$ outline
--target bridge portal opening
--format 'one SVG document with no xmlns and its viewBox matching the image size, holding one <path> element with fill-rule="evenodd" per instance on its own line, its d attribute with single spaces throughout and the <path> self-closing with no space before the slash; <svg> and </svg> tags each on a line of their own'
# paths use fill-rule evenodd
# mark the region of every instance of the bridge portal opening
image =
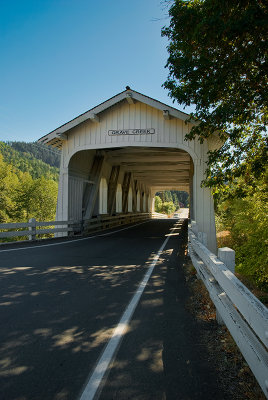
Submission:
<svg viewBox="0 0 268 400">
<path fill-rule="evenodd" d="M 84 219 L 103 214 L 110 214 L 134 212 L 152 212 L 155 193 L 166 190 L 187 191 L 191 196 L 193 181 L 193 162 L 189 153 L 182 149 L 166 147 L 146 147 L 133 146 L 129 147 L 117 147 L 106 149 L 96 149 L 80 151 L 74 154 L 69 163 L 68 170 L 69 187 L 68 194 L 68 219 Z M 190 204 L 193 204 L 192 198 Z"/>
</svg>

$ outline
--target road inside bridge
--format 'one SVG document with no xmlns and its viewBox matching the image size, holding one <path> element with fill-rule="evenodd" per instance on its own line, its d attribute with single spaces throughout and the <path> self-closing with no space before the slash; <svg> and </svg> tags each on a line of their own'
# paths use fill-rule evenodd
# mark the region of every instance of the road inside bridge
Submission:
<svg viewBox="0 0 268 400">
<path fill-rule="evenodd" d="M 94 397 L 103 400 L 124 400 L 128 399 L 149 400 L 201 399 L 222 398 L 217 387 L 215 374 L 208 362 L 205 349 L 200 345 L 198 327 L 185 306 L 189 294 L 186 288 L 182 271 L 183 253 L 186 225 L 182 220 L 163 219 L 154 220 L 116 231 L 108 235 L 44 245 L 27 245 L 19 249 L 0 248 L 0 399 L 5 400 L 68 400 L 93 398 L 90 380 L 106 347 L 119 321 L 144 277 L 150 268 L 152 273 L 123 335 L 118 348 L 114 348 L 115 355 Z M 168 237 L 165 247 L 158 255 L 159 250 Z"/>
</svg>

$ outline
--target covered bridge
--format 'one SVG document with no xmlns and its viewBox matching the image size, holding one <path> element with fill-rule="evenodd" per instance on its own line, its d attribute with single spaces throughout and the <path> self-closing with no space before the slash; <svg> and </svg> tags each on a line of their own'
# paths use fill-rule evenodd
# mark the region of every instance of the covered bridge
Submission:
<svg viewBox="0 0 268 400">
<path fill-rule="evenodd" d="M 209 189 L 200 187 L 205 172 L 208 150 L 219 144 L 217 137 L 211 137 L 201 145 L 197 140 L 185 141 L 185 136 L 191 128 L 191 122 L 184 123 L 190 115 L 128 88 L 124 91 L 91 109 L 39 139 L 41 143 L 61 149 L 61 159 L 57 211 L 57 221 L 75 219 L 88 219 L 95 215 L 153 211 L 155 193 L 162 190 L 184 190 L 190 193 L 190 219 L 196 221 L 199 231 L 205 233 L 208 248 L 216 253 L 216 239 L 213 200 Z"/>
</svg>

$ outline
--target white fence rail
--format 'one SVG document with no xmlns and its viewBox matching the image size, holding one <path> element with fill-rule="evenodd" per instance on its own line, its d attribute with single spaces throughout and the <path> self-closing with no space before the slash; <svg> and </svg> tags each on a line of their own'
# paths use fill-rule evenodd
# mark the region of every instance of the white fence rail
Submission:
<svg viewBox="0 0 268 400">
<path fill-rule="evenodd" d="M 242 283 L 227 266 L 217 256 L 210 252 L 198 238 L 205 241 L 201 232 L 197 232 L 196 226 L 193 222 L 189 227 L 188 231 L 189 239 L 189 253 L 194 266 L 197 271 L 198 277 L 202 279 L 217 310 L 218 318 L 222 320 L 230 332 L 261 387 L 267 399 L 268 397 L 268 310 Z M 219 248 L 219 255 L 222 259 L 222 252 Z"/>
<path fill-rule="evenodd" d="M 35 240 L 37 235 L 64 233 L 66 234 L 71 233 L 72 235 L 81 233 L 84 234 L 97 230 L 108 229 L 117 226 L 144 220 L 151 218 L 151 213 L 130 213 L 128 214 L 120 214 L 113 216 L 104 215 L 88 220 L 81 220 L 73 221 L 75 220 L 63 221 L 52 221 L 38 222 L 33 218 L 26 223 L 10 223 L 0 224 L 0 239 L 28 236 L 29 240 Z"/>
</svg>

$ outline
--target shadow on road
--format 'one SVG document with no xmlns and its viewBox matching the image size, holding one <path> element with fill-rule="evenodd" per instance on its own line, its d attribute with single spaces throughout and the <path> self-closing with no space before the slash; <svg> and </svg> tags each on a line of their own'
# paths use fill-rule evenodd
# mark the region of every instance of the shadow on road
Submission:
<svg viewBox="0 0 268 400">
<path fill-rule="evenodd" d="M 152 221 L 153 227 L 144 225 L 138 235 L 133 229 L 111 238 L 86 243 L 77 241 L 72 247 L 45 249 L 40 256 L 40 249 L 31 251 L 31 259 L 23 253 L 0 261 L 0 315 L 1 319 L 0 370 L 0 400 L 71 400 L 76 399 L 89 373 L 93 368 L 145 272 L 163 241 L 163 225 L 171 228 L 175 221 L 168 220 Z M 199 327 L 187 309 L 186 304 L 189 297 L 182 270 L 186 240 L 186 224 L 182 235 L 179 226 L 171 233 L 167 233 L 169 241 L 160 258 L 133 317 L 99 399 L 134 400 L 178 400 L 224 398 L 217 387 L 217 379 L 206 350 L 199 340 Z M 119 253 L 115 251 L 116 246 L 121 249 Z"/>
<path fill-rule="evenodd" d="M 81 389 L 89 372 L 94 366 L 114 327 L 118 322 L 128 302 L 135 291 L 154 255 L 155 243 L 163 243 L 163 227 L 153 229 L 144 225 L 138 239 L 135 230 L 126 231 L 114 237 L 75 243 L 71 247 L 67 246 L 39 249 L 32 249 L 29 258 L 29 252 L 2 253 L 0 263 L 0 383 L 0 400 L 61 399 L 75 399 Z M 120 253 L 114 250 L 119 247 Z"/>
<path fill-rule="evenodd" d="M 148 284 L 131 322 L 129 331 L 125 336 L 100 397 L 100 400 L 114 399 L 119 400 L 133 399 L 142 400 L 203 400 L 215 399 L 219 400 L 228 399 L 220 390 L 217 384 L 217 378 L 211 356 L 201 342 L 200 337 L 200 328 L 187 309 L 187 304 L 190 294 L 187 289 L 182 268 L 184 260 L 187 237 L 186 225 L 183 227 L 184 233 L 170 239 Z"/>
</svg>

